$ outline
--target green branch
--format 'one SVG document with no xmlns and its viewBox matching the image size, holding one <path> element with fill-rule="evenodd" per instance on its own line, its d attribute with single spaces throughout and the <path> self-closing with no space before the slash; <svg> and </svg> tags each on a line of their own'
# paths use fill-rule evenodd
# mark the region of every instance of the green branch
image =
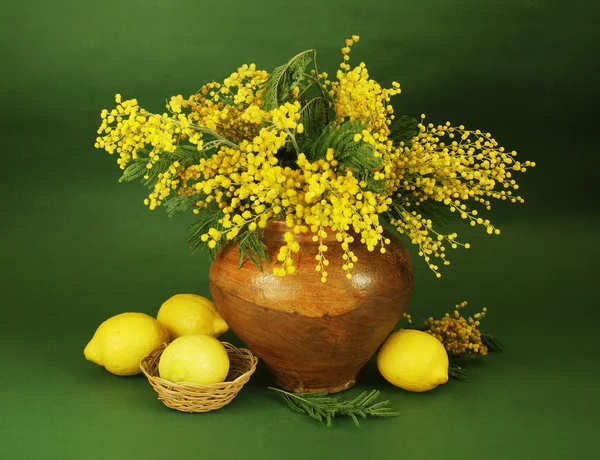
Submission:
<svg viewBox="0 0 600 460">
<path fill-rule="evenodd" d="M 315 81 L 318 87 L 321 97 L 327 104 L 327 106 L 329 105 L 326 99 L 325 95 L 324 90 L 321 84 L 317 65 L 317 55 L 316 50 L 313 50 L 313 62 L 315 73 Z M 329 111 L 328 109 L 325 113 L 326 119 L 326 124 L 329 124 Z"/>
<path fill-rule="evenodd" d="M 397 416 L 400 414 L 393 411 L 388 407 L 389 401 L 374 402 L 379 397 L 380 392 L 376 390 L 362 392 L 362 393 L 352 400 L 344 400 L 339 397 L 329 396 L 328 393 L 293 393 L 273 387 L 269 387 L 269 389 L 276 391 L 289 408 L 299 413 L 302 413 L 320 422 L 325 422 L 327 426 L 331 426 L 333 418 L 339 415 L 350 417 L 356 426 L 360 426 L 359 421 L 359 417 L 364 419 L 368 416 L 377 417 L 388 417 Z"/>
<path fill-rule="evenodd" d="M 264 89 L 262 106 L 263 110 L 268 111 L 278 107 L 288 99 L 293 89 L 303 77 L 304 70 L 310 60 L 309 53 L 314 53 L 314 50 L 306 50 L 293 57 L 288 63 L 274 69 L 266 81 L 263 86 Z"/>
</svg>

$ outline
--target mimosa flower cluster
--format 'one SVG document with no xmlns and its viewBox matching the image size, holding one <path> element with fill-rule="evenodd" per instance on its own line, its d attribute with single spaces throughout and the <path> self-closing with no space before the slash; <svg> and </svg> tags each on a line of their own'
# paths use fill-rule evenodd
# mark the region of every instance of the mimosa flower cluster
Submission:
<svg viewBox="0 0 600 460">
<path fill-rule="evenodd" d="M 470 247 L 455 232 L 445 233 L 435 227 L 435 217 L 425 210 L 447 209 L 472 225 L 480 225 L 491 235 L 501 231 L 479 212 L 490 211 L 492 199 L 522 202 L 514 175 L 536 165 L 516 160 L 516 152 L 504 150 L 490 134 L 447 123 L 439 125 L 405 117 L 395 118 L 391 98 L 401 92 L 397 81 L 386 89 L 370 77 L 365 63 L 350 65 L 350 51 L 360 37 L 354 36 L 344 42 L 342 63 L 331 81 L 327 73 L 318 71 L 314 49 L 301 53 L 271 72 L 257 69 L 256 64 L 244 65 L 221 82 L 210 82 L 188 98 L 176 94 L 167 101 L 165 113 L 152 113 L 138 105 L 137 99 L 124 100 L 117 94 L 115 108 L 101 111 L 102 120 L 95 146 L 118 156 L 117 163 L 123 171 L 123 180 L 140 179 L 152 189 L 144 202 L 151 210 L 165 204 L 170 210 L 191 210 L 201 218 L 195 240 L 214 254 L 222 244 L 237 243 L 260 264 L 262 254 L 257 243 L 268 221 L 284 220 L 289 228 L 272 273 L 281 277 L 297 271 L 291 255 L 302 250 L 295 235 L 309 233 L 317 244 L 314 267 L 323 282 L 327 281 L 329 261 L 324 240 L 331 231 L 343 249 L 343 269 L 349 279 L 358 260 L 351 248 L 363 243 L 369 251 L 385 252 L 390 240 L 383 236 L 383 223 L 389 222 L 419 248 L 419 254 L 438 277 L 439 263 L 448 265 L 447 248 Z"/>
<path fill-rule="evenodd" d="M 440 341 L 444 346 L 449 355 L 461 355 L 465 353 L 471 353 L 484 355 L 488 355 L 488 348 L 482 340 L 482 334 L 479 328 L 481 319 L 486 316 L 487 310 L 484 306 L 481 312 L 477 312 L 472 316 L 464 317 L 460 310 L 467 307 L 468 303 L 466 300 L 455 306 L 455 310 L 451 314 L 447 313 L 439 319 L 435 319 L 431 317 L 424 321 L 425 331 Z M 409 327 L 413 326 L 411 315 L 405 314 L 403 316 L 408 322 Z"/>
</svg>

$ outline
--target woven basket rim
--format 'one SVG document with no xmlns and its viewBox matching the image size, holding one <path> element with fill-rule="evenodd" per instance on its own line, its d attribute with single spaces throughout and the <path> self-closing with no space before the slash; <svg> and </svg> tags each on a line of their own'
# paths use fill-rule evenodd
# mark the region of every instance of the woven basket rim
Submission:
<svg viewBox="0 0 600 460">
<path fill-rule="evenodd" d="M 249 378 L 255 371 L 258 363 L 258 359 L 248 348 L 239 348 L 228 342 L 221 342 L 227 350 L 228 356 L 232 352 L 241 356 L 250 363 L 249 369 L 232 380 L 210 384 L 201 384 L 189 382 L 173 382 L 162 378 L 158 375 L 153 375 L 150 371 L 151 366 L 150 363 L 156 353 L 160 356 L 169 343 L 163 342 L 153 349 L 140 363 L 140 369 L 146 378 L 162 385 L 166 385 L 174 389 L 180 388 L 184 388 L 202 390 L 220 390 L 222 391 L 234 386 L 244 379 Z"/>
</svg>

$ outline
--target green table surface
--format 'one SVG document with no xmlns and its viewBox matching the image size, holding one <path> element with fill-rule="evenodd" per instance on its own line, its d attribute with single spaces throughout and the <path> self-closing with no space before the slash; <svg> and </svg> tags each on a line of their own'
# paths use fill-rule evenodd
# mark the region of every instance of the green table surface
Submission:
<svg viewBox="0 0 600 460">
<path fill-rule="evenodd" d="M 0 126 L 2 143 L 0 242 L 0 371 L 0 459 L 114 459 L 195 458 L 210 459 L 536 459 L 597 459 L 600 424 L 598 390 L 598 271 L 600 222 L 595 181 L 599 164 L 596 134 L 600 40 L 597 5 L 589 1 L 544 1 L 408 0 L 303 2 L 154 0 L 57 1 L 6 2 L 0 14 L 0 33 L 3 61 Z M 167 217 L 161 210 L 150 212 L 141 204 L 146 191 L 137 184 L 119 184 L 114 158 L 92 148 L 100 112 L 118 91 L 157 111 L 170 94 L 195 92 L 203 82 L 222 78 L 245 61 L 270 69 L 302 49 L 318 47 L 322 68 L 334 73 L 343 39 L 356 32 L 362 36 L 354 59 L 366 61 L 373 76 L 386 84 L 398 78 L 404 91 L 394 102 L 397 112 L 417 115 L 425 111 L 435 122 L 449 119 L 493 132 L 501 142 L 540 165 L 520 178 L 525 205 L 498 206 L 493 215 L 503 235 L 491 237 L 477 229 L 455 227 L 471 242 L 472 250 L 451 252 L 452 264 L 438 281 L 414 255 L 416 284 L 409 311 L 415 319 L 442 314 L 464 299 L 474 308 L 489 307 L 482 328 L 505 341 L 507 349 L 471 364 L 472 382 L 452 381 L 423 395 L 401 391 L 384 381 L 372 360 L 362 371 L 358 385 L 345 395 L 376 388 L 400 413 L 399 418 L 365 420 L 358 429 L 348 420 L 337 420 L 330 429 L 286 408 L 268 388 L 269 378 L 262 366 L 235 400 L 224 409 L 206 414 L 183 414 L 164 407 L 144 377 L 116 377 L 84 359 L 82 350 L 101 321 L 124 310 L 155 314 L 163 300 L 176 293 L 191 292 L 209 296 L 207 277 L 209 262 L 205 254 L 190 255 L 184 240 L 190 216 Z M 240 343 L 231 332 L 224 339 Z"/>
</svg>

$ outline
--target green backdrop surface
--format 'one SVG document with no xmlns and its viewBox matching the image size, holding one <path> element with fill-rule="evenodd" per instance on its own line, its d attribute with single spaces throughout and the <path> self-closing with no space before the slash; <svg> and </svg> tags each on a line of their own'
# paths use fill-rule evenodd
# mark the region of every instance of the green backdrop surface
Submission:
<svg viewBox="0 0 600 460">
<path fill-rule="evenodd" d="M 0 15 L 1 76 L 2 206 L 0 229 L 0 366 L 0 459 L 243 458 L 279 459 L 332 458 L 474 459 L 595 458 L 599 414 L 597 353 L 599 230 L 596 179 L 599 164 L 596 138 L 600 64 L 599 8 L 593 1 L 477 0 L 330 1 L 152 0 L 29 1 L 3 3 Z M 251 62 L 270 70 L 297 52 L 312 47 L 319 49 L 320 68 L 335 73 L 343 40 L 354 33 L 362 36 L 352 56 L 367 63 L 373 77 L 385 84 L 398 79 L 404 91 L 394 102 L 397 113 L 422 114 L 439 123 L 448 120 L 492 132 L 501 143 L 540 165 L 521 178 L 525 205 L 498 206 L 493 215 L 502 231 L 500 238 L 457 226 L 471 240 L 472 250 L 452 253 L 452 264 L 438 281 L 415 256 L 416 289 L 409 310 L 414 319 L 439 314 L 466 298 L 473 307 L 489 307 L 484 329 L 505 341 L 506 350 L 471 365 L 472 383 L 451 382 L 427 394 L 405 393 L 384 382 L 371 361 L 350 394 L 377 387 L 402 415 L 395 419 L 367 420 L 358 429 L 344 419 L 327 428 L 289 410 L 267 389 L 268 377 L 261 368 L 235 401 L 223 410 L 201 415 L 182 414 L 163 407 L 144 377 L 119 378 L 84 360 L 82 350 L 98 325 L 109 316 L 125 311 L 156 313 L 162 301 L 178 291 L 208 295 L 206 254 L 190 255 L 184 242 L 189 215 L 170 219 L 160 210 L 149 212 L 142 204 L 145 190 L 136 184 L 119 184 L 114 158 L 92 148 L 101 109 L 111 105 L 115 93 L 138 98 L 142 105 L 159 111 L 169 95 L 194 93 L 205 81 L 221 80 L 241 64 Z"/>
</svg>

